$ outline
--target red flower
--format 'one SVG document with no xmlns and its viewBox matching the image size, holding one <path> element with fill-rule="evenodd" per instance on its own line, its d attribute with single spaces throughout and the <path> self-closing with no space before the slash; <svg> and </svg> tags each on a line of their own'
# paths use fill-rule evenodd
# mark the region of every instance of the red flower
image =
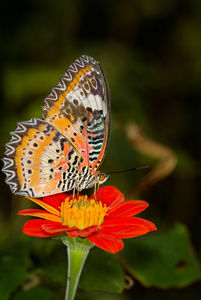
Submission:
<svg viewBox="0 0 201 300">
<path fill-rule="evenodd" d="M 78 199 L 73 199 L 72 195 L 68 195 L 64 193 L 43 197 L 43 200 L 28 198 L 32 201 L 44 208 L 46 210 L 36 209 L 29 209 L 21 210 L 17 215 L 29 215 L 41 218 L 43 219 L 36 219 L 26 222 L 23 228 L 23 232 L 28 235 L 38 237 L 49 237 L 58 235 L 64 233 L 71 237 L 75 237 L 79 236 L 87 239 L 98 247 L 110 252 L 115 253 L 121 250 L 124 245 L 122 239 L 139 236 L 156 229 L 155 225 L 151 222 L 140 218 L 132 217 L 147 208 L 149 204 L 145 201 L 137 200 L 125 201 L 124 196 L 117 188 L 108 186 L 98 190 L 96 202 L 94 194 L 89 200 L 87 196 L 80 195 Z"/>
</svg>

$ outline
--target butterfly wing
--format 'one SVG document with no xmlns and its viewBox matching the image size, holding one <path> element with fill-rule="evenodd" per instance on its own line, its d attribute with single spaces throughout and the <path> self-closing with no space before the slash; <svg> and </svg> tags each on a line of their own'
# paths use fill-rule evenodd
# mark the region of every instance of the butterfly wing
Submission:
<svg viewBox="0 0 201 300">
<path fill-rule="evenodd" d="M 108 144 L 110 129 L 110 108 L 109 91 L 104 73 L 99 63 L 87 56 L 82 56 L 72 64 L 60 81 L 59 85 L 52 89 L 52 93 L 45 99 L 44 114 L 45 120 L 33 119 L 29 121 L 18 123 L 18 128 L 12 133 L 12 139 L 6 146 L 7 150 L 5 154 L 3 170 L 7 176 L 6 182 L 10 185 L 12 192 L 19 194 L 34 197 L 39 197 L 70 190 L 76 186 L 78 189 L 92 186 L 91 181 L 96 171 L 99 167 L 104 157 Z"/>
<path fill-rule="evenodd" d="M 18 123 L 18 127 L 12 134 L 12 139 L 7 146 L 6 158 L 4 160 L 6 164 L 4 168 L 8 176 L 7 181 L 14 193 L 32 197 L 39 197 L 68 190 L 72 189 L 79 172 L 81 162 L 84 160 L 80 153 L 76 151 L 72 144 L 52 126 L 43 120 L 35 119 L 30 120 L 30 121 Z"/>
<path fill-rule="evenodd" d="M 52 93 L 45 99 L 44 114 L 45 120 L 56 128 L 60 132 L 71 141 L 77 150 L 81 152 L 84 158 L 83 165 L 87 166 L 92 174 L 94 174 L 102 162 L 107 149 L 110 131 L 110 123 L 111 119 L 110 114 L 110 101 L 109 90 L 105 74 L 99 63 L 89 56 L 84 55 L 75 61 L 69 68 L 61 79 L 60 84 L 52 89 Z"/>
</svg>

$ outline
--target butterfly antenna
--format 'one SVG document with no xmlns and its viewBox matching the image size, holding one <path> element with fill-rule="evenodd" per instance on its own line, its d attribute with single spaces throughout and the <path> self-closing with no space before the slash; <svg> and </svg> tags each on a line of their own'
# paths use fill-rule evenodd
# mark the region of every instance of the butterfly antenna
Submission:
<svg viewBox="0 0 201 300">
<path fill-rule="evenodd" d="M 114 171 L 107 173 L 109 175 L 117 173 L 121 173 L 130 171 L 143 169 L 148 168 L 150 167 L 148 166 L 141 166 L 143 167 L 138 167 L 125 170 L 115 171 Z"/>
</svg>

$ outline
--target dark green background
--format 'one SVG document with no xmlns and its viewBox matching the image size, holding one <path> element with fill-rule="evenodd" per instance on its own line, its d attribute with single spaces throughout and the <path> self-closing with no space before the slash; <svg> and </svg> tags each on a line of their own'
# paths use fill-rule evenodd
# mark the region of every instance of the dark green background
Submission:
<svg viewBox="0 0 201 300">
<path fill-rule="evenodd" d="M 82 54 L 88 54 L 100 62 L 106 72 L 110 87 L 112 108 L 112 130 L 108 152 L 101 170 L 107 172 L 148 164 L 152 167 L 156 162 L 134 151 L 124 135 L 117 127 L 117 123 L 135 122 L 140 126 L 149 138 L 167 146 L 174 151 L 178 159 L 177 167 L 169 177 L 152 186 L 138 197 L 150 203 L 148 210 L 142 215 L 155 223 L 159 232 L 169 228 L 178 221 L 186 225 L 190 233 L 193 251 L 201 258 L 201 203 L 200 199 L 201 181 L 201 23 L 201 0 L 171 0 L 101 1 L 77 0 L 67 1 L 61 0 L 53 1 L 41 0 L 17 1 L 5 0 L 1 3 L 0 92 L 1 99 L 0 120 L 0 156 L 3 157 L 5 143 L 10 140 L 10 132 L 16 129 L 16 122 L 27 120 L 33 117 L 41 117 L 43 100 L 63 75 L 67 67 Z M 29 238 L 24 246 L 23 242 L 14 245 L 19 249 L 13 249 L 13 240 L 23 240 L 21 231 L 25 218 L 15 215 L 20 209 L 32 206 L 25 198 L 13 196 L 5 182 L 5 175 L 1 173 L 0 245 L 3 253 L 13 253 L 12 260 L 16 252 L 29 253 L 30 249 L 26 248 L 29 242 L 34 244 L 36 252 L 32 253 L 32 262 L 27 263 L 31 269 L 33 261 L 37 267 L 37 239 Z M 132 289 L 114 297 L 116 299 L 162 299 L 198 299 L 201 292 L 201 282 L 194 283 L 181 289 L 173 288 L 169 289 L 145 288 L 137 281 Z M 108 180 L 108 184 L 117 186 L 126 195 L 138 180 L 146 174 L 144 170 L 139 172 L 114 175 Z M 19 269 L 16 260 L 12 269 Z M 42 295 L 45 291 L 39 289 L 38 293 Z M 97 299 L 99 292 L 93 296 Z"/>
</svg>

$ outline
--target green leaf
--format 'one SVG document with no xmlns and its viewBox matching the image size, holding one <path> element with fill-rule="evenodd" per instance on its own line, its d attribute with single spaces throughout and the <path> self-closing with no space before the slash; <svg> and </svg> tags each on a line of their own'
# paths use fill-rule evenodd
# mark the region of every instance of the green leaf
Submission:
<svg viewBox="0 0 201 300">
<path fill-rule="evenodd" d="M 90 252 L 83 270 L 80 280 L 79 287 L 86 289 L 107 291 L 114 292 L 121 292 L 124 288 L 126 284 L 125 281 L 125 276 L 122 268 L 118 260 L 115 255 L 111 254 L 99 249 L 95 248 L 90 251 Z"/>
<path fill-rule="evenodd" d="M 167 231 L 133 239 L 127 240 L 125 244 L 125 248 L 121 253 L 124 255 L 129 273 L 138 280 L 146 287 L 153 286 L 161 288 L 182 287 L 187 286 L 201 278 L 201 275 L 198 261 L 193 250 L 189 239 L 189 235 L 186 227 L 181 224 L 177 224 Z"/>
<path fill-rule="evenodd" d="M 56 300 L 58 299 L 55 294 L 54 294 L 49 290 L 45 288 L 42 288 L 38 287 L 36 288 L 26 292 L 22 291 L 18 292 L 13 298 L 12 296 L 12 300 L 45 300 Z"/>
<path fill-rule="evenodd" d="M 0 258 L 0 298 L 1 300 L 5 300 L 9 298 L 9 297 L 14 291 L 18 286 L 24 282 L 26 273 L 26 269 L 21 260 L 8 255 L 6 257 L 6 255 Z"/>
</svg>

